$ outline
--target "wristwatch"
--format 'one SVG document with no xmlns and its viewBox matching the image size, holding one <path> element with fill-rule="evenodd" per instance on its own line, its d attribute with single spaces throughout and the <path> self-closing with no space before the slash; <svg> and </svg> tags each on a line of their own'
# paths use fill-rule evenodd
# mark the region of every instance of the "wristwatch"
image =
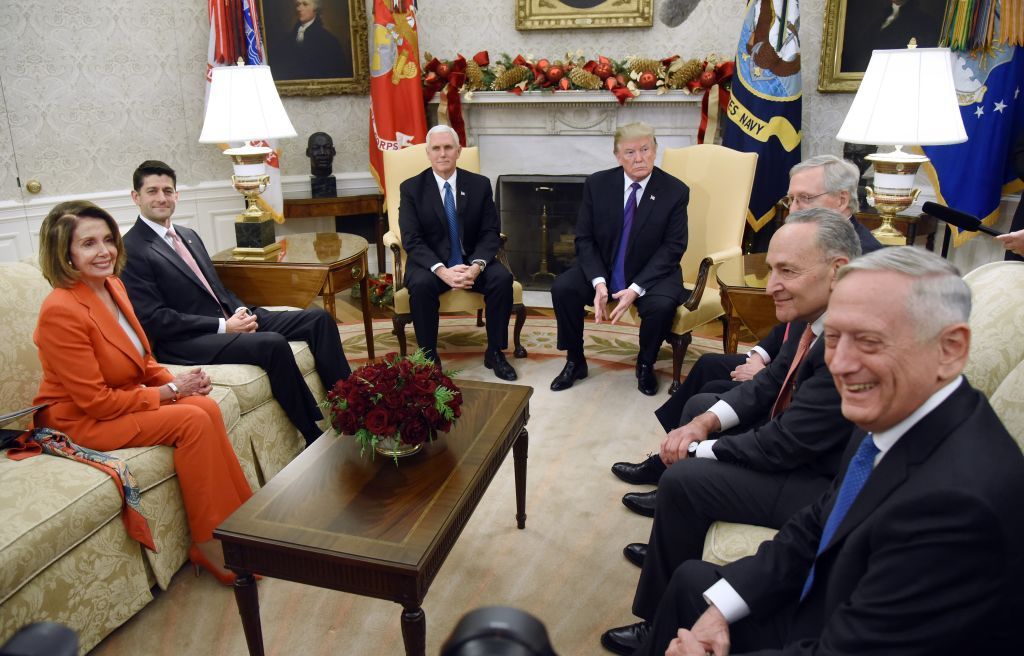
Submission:
<svg viewBox="0 0 1024 656">
<path fill-rule="evenodd" d="M 167 384 L 170 389 L 174 395 L 172 402 L 176 402 L 180 397 L 180 392 L 178 386 L 173 382 L 168 382 Z"/>
<path fill-rule="evenodd" d="M 472 264 L 476 264 L 480 267 L 481 273 L 484 271 L 487 265 L 487 262 L 481 259 L 476 259 L 472 261 Z"/>
</svg>

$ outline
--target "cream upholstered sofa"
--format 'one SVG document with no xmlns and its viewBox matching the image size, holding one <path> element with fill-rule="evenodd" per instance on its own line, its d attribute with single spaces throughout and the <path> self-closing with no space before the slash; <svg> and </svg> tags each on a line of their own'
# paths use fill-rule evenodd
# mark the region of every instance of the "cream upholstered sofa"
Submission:
<svg viewBox="0 0 1024 656">
<path fill-rule="evenodd" d="M 121 499 L 111 478 L 91 467 L 46 454 L 15 462 L 0 452 L 0 644 L 25 624 L 46 619 L 62 623 L 78 632 L 83 653 L 151 601 L 153 585 L 166 588 L 173 574 L 186 562 L 190 537 L 169 447 L 126 448 L 115 453 L 126 460 L 142 491 L 142 505 L 160 553 L 149 552 L 127 536 L 120 517 Z M 246 476 L 254 490 L 261 486 L 302 450 L 303 440 L 272 396 L 266 374 L 259 367 L 244 365 L 205 366 L 215 384 L 211 395 L 219 404 L 231 441 Z M 5 343 L 0 354 L 0 414 L 28 407 L 38 388 L 41 371 L 32 337 L 40 305 L 51 289 L 39 270 L 30 263 L 0 264 L 0 321 Z M 315 371 L 312 355 L 304 342 L 292 343 L 298 364 L 316 398 L 323 399 L 325 392 Z"/>
<path fill-rule="evenodd" d="M 970 318 L 972 341 L 969 358 L 964 374 L 973 386 L 986 394 L 995 411 L 1018 444 L 1024 449 L 1024 334 L 1024 262 L 996 262 L 981 266 L 963 277 L 972 291 L 972 310 Z M 703 560 L 723 564 L 754 553 L 761 542 L 773 537 L 777 531 L 768 528 L 717 521 L 712 526 L 705 541 Z"/>
</svg>

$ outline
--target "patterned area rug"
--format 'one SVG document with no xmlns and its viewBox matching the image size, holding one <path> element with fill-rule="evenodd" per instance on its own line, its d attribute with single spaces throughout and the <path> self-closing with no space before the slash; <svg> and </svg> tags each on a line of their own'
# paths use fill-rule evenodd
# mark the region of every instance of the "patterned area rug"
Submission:
<svg viewBox="0 0 1024 656">
<path fill-rule="evenodd" d="M 597 324 L 587 322 L 584 334 L 584 348 L 588 361 L 595 360 L 614 366 L 633 367 L 638 353 L 638 336 L 636 326 Z M 438 345 L 440 354 L 458 359 L 462 356 L 479 356 L 486 348 L 485 328 L 478 328 L 473 317 L 441 317 Z M 554 319 L 530 317 L 522 329 L 521 341 L 529 356 L 564 357 L 564 353 L 556 349 L 556 324 Z M 346 355 L 350 361 L 367 358 L 364 330 L 362 323 L 349 323 L 339 326 Z M 373 324 L 375 355 L 379 357 L 387 353 L 398 351 L 398 340 L 392 333 L 391 320 L 375 320 Z M 701 354 L 709 352 L 721 352 L 721 340 L 694 336 L 682 368 L 684 374 Z M 666 344 L 661 348 L 656 365 L 657 370 L 671 372 L 672 360 L 671 348 Z M 417 348 L 414 332 L 411 323 L 406 330 L 409 352 Z M 510 347 L 507 354 L 512 362 L 512 330 L 510 325 Z"/>
</svg>

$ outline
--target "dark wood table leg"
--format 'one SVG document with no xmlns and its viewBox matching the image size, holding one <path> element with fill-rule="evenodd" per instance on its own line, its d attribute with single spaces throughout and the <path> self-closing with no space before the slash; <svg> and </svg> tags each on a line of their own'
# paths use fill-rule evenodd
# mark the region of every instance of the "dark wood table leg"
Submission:
<svg viewBox="0 0 1024 656">
<path fill-rule="evenodd" d="M 514 469 L 515 479 L 517 515 L 516 516 L 518 529 L 524 529 L 526 520 L 525 503 L 526 495 L 527 459 L 529 438 L 527 429 L 523 427 L 513 446 Z"/>
<path fill-rule="evenodd" d="M 374 349 L 373 333 L 368 286 L 368 281 L 369 275 L 367 270 L 368 266 L 368 262 L 366 254 L 364 252 L 362 262 L 363 274 L 359 281 L 361 296 L 361 302 L 368 357 L 371 361 L 375 358 Z"/>
<path fill-rule="evenodd" d="M 255 578 L 251 573 L 246 575 L 237 577 L 234 586 L 234 592 L 237 606 L 239 611 L 250 656 L 264 656 L 264 649 L 259 608 L 258 590 Z"/>
<path fill-rule="evenodd" d="M 387 229 L 387 225 L 384 214 L 378 207 L 377 216 L 377 225 L 376 236 L 377 240 L 376 247 L 378 262 L 378 273 L 383 275 L 386 271 L 385 247 L 383 243 L 383 238 Z"/>
<path fill-rule="evenodd" d="M 425 656 L 425 636 L 426 632 L 425 621 L 425 613 L 419 605 L 413 606 L 403 606 L 401 624 L 403 639 L 407 656 Z"/>
</svg>

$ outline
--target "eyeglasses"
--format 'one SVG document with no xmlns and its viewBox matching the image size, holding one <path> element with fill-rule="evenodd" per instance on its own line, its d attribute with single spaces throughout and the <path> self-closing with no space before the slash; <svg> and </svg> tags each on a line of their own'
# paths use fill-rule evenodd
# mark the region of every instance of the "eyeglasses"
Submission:
<svg viewBox="0 0 1024 656">
<path fill-rule="evenodd" d="M 829 190 L 815 195 L 799 194 L 795 196 L 791 195 L 787 195 L 780 200 L 781 204 L 788 209 L 791 209 L 794 204 L 798 203 L 801 205 L 807 205 L 813 200 L 821 196 L 831 193 Z"/>
</svg>

